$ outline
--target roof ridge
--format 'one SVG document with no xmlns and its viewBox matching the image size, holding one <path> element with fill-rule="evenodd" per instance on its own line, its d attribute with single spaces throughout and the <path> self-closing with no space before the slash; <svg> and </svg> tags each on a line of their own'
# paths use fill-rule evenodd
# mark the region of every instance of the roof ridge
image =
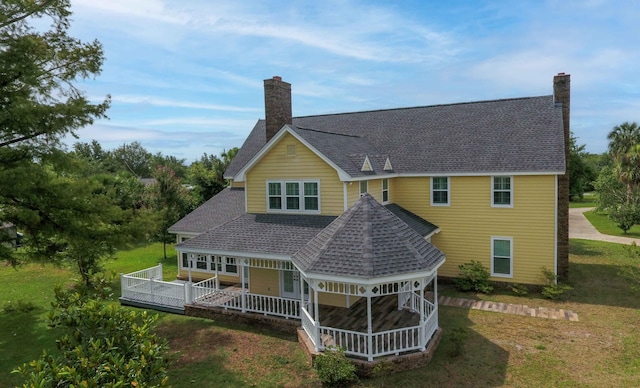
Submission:
<svg viewBox="0 0 640 388">
<path fill-rule="evenodd" d="M 295 125 L 294 125 L 296 128 L 309 131 L 320 133 L 335 135 L 340 136 L 358 138 L 362 138 L 361 136 L 348 134 L 325 131 L 311 128 L 308 128 L 302 127 Z"/>
<path fill-rule="evenodd" d="M 553 97 L 553 95 L 538 95 L 540 96 L 517 97 L 496 99 L 459 102 L 444 104 L 423 105 L 419 106 L 378 109 L 365 110 L 363 111 L 357 111 L 321 114 L 302 116 L 294 116 L 293 119 L 304 118 L 334 116 L 357 114 L 364 113 L 383 112 L 405 110 L 420 109 L 437 107 L 454 106 L 463 105 L 480 104 L 498 102 L 522 100 L 535 99 L 546 97 Z"/>
</svg>

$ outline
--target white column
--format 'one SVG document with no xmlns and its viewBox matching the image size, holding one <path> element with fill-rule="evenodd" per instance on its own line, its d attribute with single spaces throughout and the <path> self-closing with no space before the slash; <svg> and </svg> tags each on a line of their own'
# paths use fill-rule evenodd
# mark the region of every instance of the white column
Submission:
<svg viewBox="0 0 640 388">
<path fill-rule="evenodd" d="M 437 272 L 436 272 L 433 278 L 434 297 L 434 306 L 438 307 L 438 303 L 437 280 Z"/>
<path fill-rule="evenodd" d="M 420 282 L 421 287 L 420 288 L 420 301 L 419 299 L 420 307 L 420 339 L 421 351 L 424 351 L 426 348 L 426 333 L 425 328 L 426 320 L 424 315 L 425 313 L 424 309 L 425 305 L 424 294 L 424 289 L 426 285 L 423 277 Z"/>
<path fill-rule="evenodd" d="M 241 277 L 242 295 L 241 293 L 242 299 L 241 298 L 242 307 L 242 312 L 245 313 L 246 311 L 246 302 L 245 283 L 244 274 L 245 268 L 245 264 L 243 260 L 241 263 L 236 264 L 240 264 L 241 274 L 240 273 Z M 236 261 L 240 261 L 237 258 Z"/>
<path fill-rule="evenodd" d="M 188 267 L 188 272 L 189 284 L 193 283 L 192 282 L 192 260 L 193 254 L 187 253 L 187 255 L 188 261 L 187 259 Z"/>
<path fill-rule="evenodd" d="M 314 308 L 314 318 L 315 324 L 314 337 L 315 335 L 314 342 L 315 344 L 320 345 L 319 338 L 320 340 L 319 331 L 319 326 L 320 324 L 319 319 L 319 315 L 318 294 L 317 290 L 314 286 L 313 290 L 314 290 L 313 298 Z M 319 349 L 315 349 L 316 351 Z"/>
<path fill-rule="evenodd" d="M 368 287 L 367 292 L 367 309 L 368 331 L 368 353 L 367 351 L 368 357 L 368 361 L 373 361 L 373 352 L 372 327 L 372 323 L 371 300 L 371 289 L 372 288 Z"/>
<path fill-rule="evenodd" d="M 300 297 L 300 304 L 298 314 L 298 318 L 301 318 L 302 314 L 302 310 L 304 305 L 305 298 L 304 291 L 304 282 L 303 277 L 299 272 L 299 277 Z"/>
</svg>

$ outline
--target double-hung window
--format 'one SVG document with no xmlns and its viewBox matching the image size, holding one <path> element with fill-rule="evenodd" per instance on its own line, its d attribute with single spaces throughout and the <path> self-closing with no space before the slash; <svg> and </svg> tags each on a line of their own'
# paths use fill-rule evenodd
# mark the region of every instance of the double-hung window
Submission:
<svg viewBox="0 0 640 388">
<path fill-rule="evenodd" d="M 513 207 L 513 180 L 511 176 L 492 176 L 492 207 Z"/>
<path fill-rule="evenodd" d="M 383 203 L 387 203 L 389 200 L 389 184 L 388 179 L 382 179 L 382 201 Z"/>
<path fill-rule="evenodd" d="M 299 181 L 288 180 L 284 181 L 267 181 L 267 205 L 268 211 L 283 212 L 310 212 L 317 213 L 320 211 L 319 186 L 319 181 Z"/>
<path fill-rule="evenodd" d="M 236 258 L 232 257 L 224 256 L 212 256 L 211 270 L 220 273 L 224 274 L 237 275 L 238 272 Z"/>
<path fill-rule="evenodd" d="M 498 277 L 513 277 L 513 238 L 509 237 L 491 237 L 491 250 L 492 254 L 491 263 L 491 275 Z"/>
<path fill-rule="evenodd" d="M 368 192 L 368 181 L 360 181 L 359 186 L 359 196 L 361 197 Z"/>
<path fill-rule="evenodd" d="M 431 177 L 431 206 L 447 206 L 450 204 L 449 199 L 449 177 Z"/>
</svg>

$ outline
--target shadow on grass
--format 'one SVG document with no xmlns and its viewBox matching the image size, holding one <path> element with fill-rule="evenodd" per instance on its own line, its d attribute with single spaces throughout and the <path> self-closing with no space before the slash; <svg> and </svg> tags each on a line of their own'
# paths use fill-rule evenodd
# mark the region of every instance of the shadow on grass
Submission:
<svg viewBox="0 0 640 388">
<path fill-rule="evenodd" d="M 471 328 L 475 324 L 468 318 L 469 310 L 464 308 L 439 306 L 439 325 L 443 331 L 441 342 L 430 364 L 423 368 L 392 374 L 388 373 L 362 382 L 364 386 L 384 387 L 397 386 L 426 386 L 431 387 L 450 386 L 463 386 L 467 387 L 476 386 L 488 387 L 493 386 L 504 386 L 506 379 L 506 374 L 509 358 L 509 352 L 492 342 Z M 461 329 L 467 334 L 463 342 L 461 348 L 457 349 L 455 332 Z"/>
<path fill-rule="evenodd" d="M 12 370 L 40 357 L 45 348 L 49 353 L 56 350 L 55 339 L 62 334 L 60 330 L 46 328 L 44 309 L 36 309 L 29 312 L 13 311 L 15 312 L 0 312 L 0 375 L 5 376 L 0 383 L 0 386 L 20 386 L 24 380 L 20 374 L 11 374 Z"/>
<path fill-rule="evenodd" d="M 570 254 L 582 256 L 599 256 L 603 254 L 603 249 L 599 249 L 598 245 L 594 245 L 590 240 L 572 239 L 570 241 Z"/>
<path fill-rule="evenodd" d="M 573 263 L 570 266 L 570 283 L 574 288 L 567 295 L 567 301 L 587 304 L 612 306 L 632 308 L 640 308 L 640 292 L 637 287 L 640 287 L 639 279 L 630 277 L 630 270 L 633 268 L 639 268 L 628 265 Z"/>
</svg>

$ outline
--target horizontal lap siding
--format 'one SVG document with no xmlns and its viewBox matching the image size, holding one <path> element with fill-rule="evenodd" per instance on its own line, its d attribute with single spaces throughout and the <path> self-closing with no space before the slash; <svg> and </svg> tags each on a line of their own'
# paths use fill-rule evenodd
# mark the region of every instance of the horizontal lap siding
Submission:
<svg viewBox="0 0 640 388">
<path fill-rule="evenodd" d="M 450 207 L 429 206 L 430 200 L 429 178 L 398 178 L 394 184 L 395 202 L 438 226 L 442 230 L 432 238 L 432 243 L 446 254 L 446 261 L 438 273 L 445 276 L 456 276 L 459 272 L 459 265 L 474 260 L 480 261 L 489 269 L 491 261 L 491 236 L 513 237 L 513 278 L 496 277 L 492 280 L 532 284 L 539 284 L 542 280 L 541 275 L 542 267 L 554 270 L 555 246 L 555 176 L 514 176 L 514 208 L 491 208 L 491 177 L 450 177 Z"/>
<path fill-rule="evenodd" d="M 319 304 L 332 306 L 337 307 L 346 307 L 347 305 L 346 301 L 347 299 L 346 295 L 340 294 L 329 293 L 319 292 L 318 295 L 318 300 Z"/>
<path fill-rule="evenodd" d="M 343 185 L 340 181 L 336 171 L 300 142 L 288 133 L 251 169 L 246 174 L 246 187 L 247 207 L 248 213 L 266 213 L 267 209 L 266 202 L 266 182 L 270 180 L 282 180 L 286 179 L 299 180 L 320 180 L 320 191 L 321 211 L 322 215 L 340 215 L 343 211 L 344 206 L 343 197 Z M 287 156 L 287 149 L 288 145 L 295 145 L 295 156 Z"/>
<path fill-rule="evenodd" d="M 194 282 L 211 278 L 215 276 L 215 273 L 201 272 L 196 270 L 192 270 L 191 275 Z M 239 283 L 240 279 L 239 275 L 237 276 L 219 274 L 218 277 L 220 282 L 229 283 Z M 179 269 L 179 278 L 189 278 L 189 271 L 186 269 Z M 238 267 L 238 271 L 240 271 L 240 267 Z"/>
<path fill-rule="evenodd" d="M 279 271 L 277 270 L 255 268 L 251 268 L 250 273 L 250 292 L 256 294 L 272 296 L 276 297 L 280 296 L 279 277 Z"/>
</svg>

